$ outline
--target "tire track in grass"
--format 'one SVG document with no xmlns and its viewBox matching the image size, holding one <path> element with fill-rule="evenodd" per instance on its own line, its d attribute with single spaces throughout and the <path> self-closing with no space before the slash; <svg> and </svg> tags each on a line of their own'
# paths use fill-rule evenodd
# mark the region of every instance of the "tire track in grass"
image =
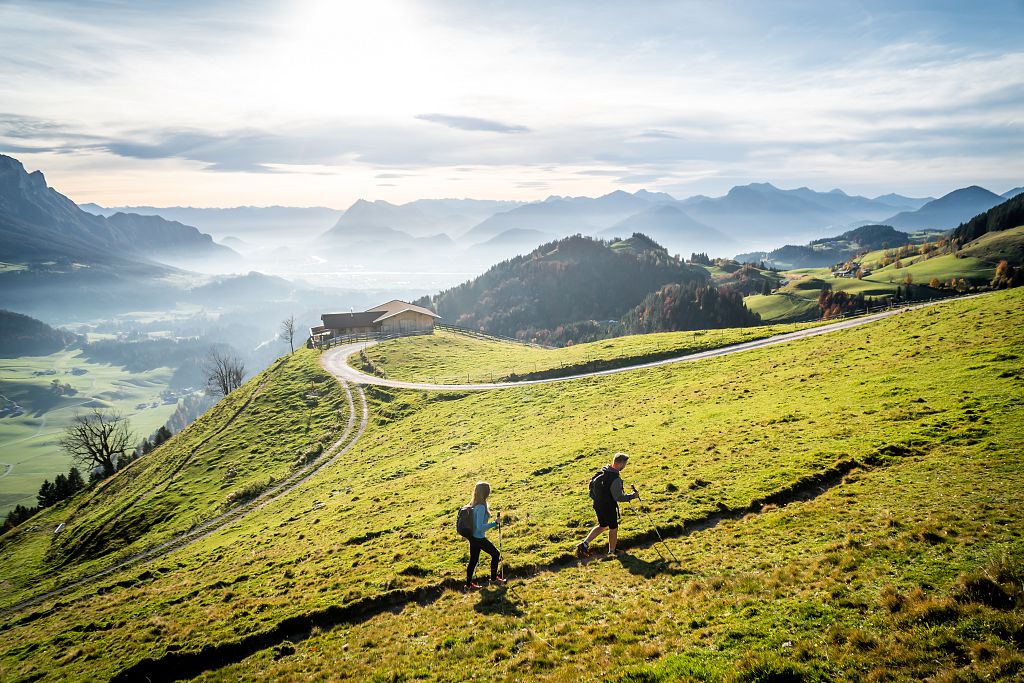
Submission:
<svg viewBox="0 0 1024 683">
<path fill-rule="evenodd" d="M 185 680 L 241 661 L 261 651 L 286 642 L 294 643 L 307 639 L 316 628 L 321 632 L 337 627 L 358 625 L 384 613 L 391 613 L 412 604 L 423 606 L 433 604 L 448 591 L 462 591 L 463 581 L 457 578 L 447 578 L 433 584 L 392 591 L 360 599 L 346 605 L 334 605 L 286 618 L 270 629 L 232 641 L 208 645 L 198 650 L 165 652 L 162 656 L 145 658 L 118 672 L 111 680 L 118 683 L 146 680 L 153 683 Z M 871 468 L 855 459 L 846 459 L 826 470 L 803 478 L 786 487 L 753 501 L 744 507 L 732 509 L 723 506 L 707 515 L 678 524 L 659 527 L 662 538 L 675 539 L 712 529 L 725 521 L 738 520 L 748 515 L 762 513 L 768 505 L 776 509 L 795 503 L 810 501 L 839 486 L 850 471 Z M 545 563 L 506 568 L 505 578 L 525 580 L 579 566 L 587 562 L 566 551 Z M 659 539 L 652 529 L 620 540 L 620 549 L 652 548 Z"/>
<path fill-rule="evenodd" d="M 145 561 L 155 559 L 177 551 L 205 538 L 267 505 L 307 481 L 322 469 L 332 464 L 347 453 L 359 441 L 369 421 L 369 411 L 365 394 L 360 386 L 354 387 L 359 399 L 358 408 L 351 388 L 346 382 L 340 382 L 345 392 L 349 411 L 349 418 L 344 433 L 318 459 L 294 472 L 250 501 L 235 507 L 157 545 L 132 555 L 106 568 L 0 611 L 2 617 L 40 603 L 58 595 L 92 583 L 115 572 L 126 569 Z M 18 620 L 9 621 L 0 627 L 1 632 L 51 614 L 54 610 L 64 608 L 99 593 L 101 587 L 96 592 L 54 605 L 45 610 L 29 614 Z"/>
</svg>

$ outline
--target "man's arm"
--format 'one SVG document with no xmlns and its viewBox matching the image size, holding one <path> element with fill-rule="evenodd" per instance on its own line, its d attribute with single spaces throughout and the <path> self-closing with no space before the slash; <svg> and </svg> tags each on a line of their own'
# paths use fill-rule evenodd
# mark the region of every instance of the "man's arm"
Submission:
<svg viewBox="0 0 1024 683">
<path fill-rule="evenodd" d="M 611 482 L 611 497 L 618 503 L 626 503 L 632 500 L 638 496 L 638 494 L 623 494 L 623 481 L 621 477 L 615 477 L 615 480 Z"/>
</svg>

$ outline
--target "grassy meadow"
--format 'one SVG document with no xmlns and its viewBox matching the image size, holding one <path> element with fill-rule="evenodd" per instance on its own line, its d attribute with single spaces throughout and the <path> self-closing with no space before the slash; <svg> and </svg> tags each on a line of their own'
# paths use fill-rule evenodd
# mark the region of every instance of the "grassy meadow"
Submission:
<svg viewBox="0 0 1024 683">
<path fill-rule="evenodd" d="M 63 350 L 47 356 L 28 356 L 0 359 L 0 394 L 22 407 L 26 412 L 17 416 L 0 417 L 0 475 L 9 472 L 0 478 L 0 515 L 4 515 L 17 504 L 35 506 L 36 495 L 42 482 L 68 470 L 72 462 L 57 446 L 58 439 L 77 411 L 84 411 L 93 406 L 115 409 L 126 416 L 139 439 L 147 437 L 166 422 L 175 409 L 175 404 L 165 404 L 160 397 L 172 374 L 170 369 L 163 368 L 142 373 L 130 373 L 119 367 L 89 362 L 81 357 L 81 350 Z M 77 390 L 73 395 L 59 395 L 50 388 L 54 379 Z"/>
<path fill-rule="evenodd" d="M 411 680 L 874 680 L 1010 680 L 1024 672 L 1024 523 L 1019 514 L 1024 445 L 1024 289 L 941 303 L 845 331 L 715 359 L 570 382 L 467 393 L 366 389 L 370 423 L 346 457 L 235 523 L 178 550 L 126 568 L 34 605 L 3 613 L 0 679 L 7 680 Z M 317 352 L 302 350 L 255 378 L 150 456 L 0 539 L 0 611 L 175 534 L 239 501 L 234 493 L 286 472 L 339 433 L 347 412 L 341 389 L 319 368 Z M 633 456 L 624 478 L 646 494 L 642 507 L 660 524 L 680 562 L 661 563 L 648 528 L 632 509 L 623 510 L 619 558 L 579 564 L 570 550 L 593 523 L 585 482 L 619 449 Z M 508 515 L 502 539 L 511 586 L 468 593 L 457 590 L 468 548 L 454 533 L 454 515 L 478 479 L 492 482 L 492 507 Z M 438 352 L 462 368 L 489 362 L 456 337 L 437 337 Z M 393 349 L 389 371 L 419 376 L 418 357 Z"/>
<path fill-rule="evenodd" d="M 816 297 L 810 298 L 804 294 L 789 292 L 777 292 L 768 295 L 758 294 L 744 297 L 744 304 L 752 311 L 759 314 L 764 321 L 779 320 L 806 319 L 820 317 L 821 313 Z"/>
<path fill-rule="evenodd" d="M 960 252 L 966 256 L 982 259 L 996 264 L 1000 260 L 1005 259 L 1012 263 L 1024 263 L 1024 225 L 1009 230 L 986 233 L 963 248 Z"/>
<path fill-rule="evenodd" d="M 410 381 L 428 381 L 444 384 L 493 382 L 514 379 L 534 379 L 565 376 L 647 362 L 748 342 L 811 327 L 817 323 L 805 323 L 740 328 L 647 334 L 614 338 L 554 349 L 546 349 L 441 331 L 432 335 L 381 342 L 364 350 L 367 360 L 388 378 Z M 350 358 L 350 365 L 360 368 L 361 358 L 357 355 Z"/>
</svg>

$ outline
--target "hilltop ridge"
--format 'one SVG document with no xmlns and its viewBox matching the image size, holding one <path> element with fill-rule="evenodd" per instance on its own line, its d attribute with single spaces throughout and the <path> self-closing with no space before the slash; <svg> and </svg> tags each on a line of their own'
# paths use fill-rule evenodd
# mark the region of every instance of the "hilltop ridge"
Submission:
<svg viewBox="0 0 1024 683">
<path fill-rule="evenodd" d="M 432 306 L 448 323 L 505 336 L 539 340 L 545 343 L 563 344 L 570 340 L 577 342 L 610 335 L 610 331 L 601 331 L 597 322 L 618 319 L 640 303 L 646 295 L 670 283 L 685 284 L 705 283 L 710 279 L 704 269 L 686 264 L 647 236 L 636 234 L 626 240 L 604 241 L 578 235 L 547 243 L 528 254 L 497 264 L 475 279 L 421 301 Z"/>
</svg>

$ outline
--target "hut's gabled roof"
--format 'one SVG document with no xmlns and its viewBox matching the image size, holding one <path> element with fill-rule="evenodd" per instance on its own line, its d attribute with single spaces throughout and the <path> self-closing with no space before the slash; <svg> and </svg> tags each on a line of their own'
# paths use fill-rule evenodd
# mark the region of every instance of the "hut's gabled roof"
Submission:
<svg viewBox="0 0 1024 683">
<path fill-rule="evenodd" d="M 380 316 L 374 322 L 379 322 L 403 312 L 410 311 L 436 318 L 440 318 L 440 316 L 428 309 L 399 300 L 394 300 L 367 310 L 367 312 L 379 312 Z"/>
</svg>

